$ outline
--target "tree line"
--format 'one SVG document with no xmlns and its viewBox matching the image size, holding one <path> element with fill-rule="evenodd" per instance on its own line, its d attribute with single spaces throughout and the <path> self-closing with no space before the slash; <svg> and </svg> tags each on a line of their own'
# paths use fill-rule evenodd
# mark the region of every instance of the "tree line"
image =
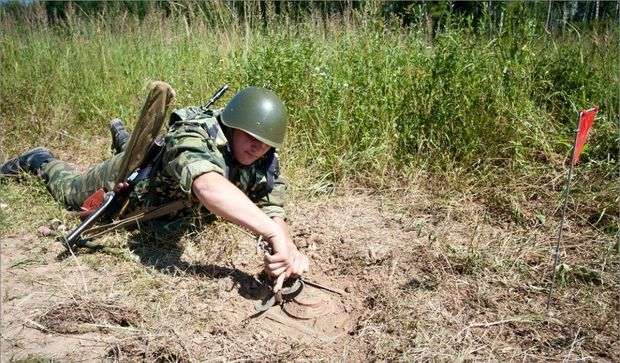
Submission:
<svg viewBox="0 0 620 363">
<path fill-rule="evenodd" d="M 446 21 L 456 15 L 469 20 L 475 24 L 484 23 L 490 31 L 502 31 L 506 24 L 525 20 L 535 22 L 537 26 L 544 26 L 546 31 L 555 33 L 565 31 L 568 24 L 582 28 L 598 27 L 609 24 L 617 24 L 620 12 L 620 0 L 612 1 L 589 0 L 551 1 L 474 1 L 382 1 L 378 0 L 358 1 L 347 0 L 341 1 L 300 1 L 288 2 L 268 0 L 246 0 L 242 1 L 219 1 L 220 5 L 236 12 L 240 20 L 256 14 L 248 14 L 248 9 L 252 9 L 262 15 L 266 23 L 269 10 L 276 16 L 284 14 L 292 18 L 305 16 L 310 13 L 316 13 L 328 16 L 354 11 L 366 11 L 370 8 L 387 20 L 399 20 L 404 27 L 423 19 L 429 28 L 435 31 L 445 25 Z M 141 18 L 154 11 L 159 11 L 167 16 L 178 15 L 192 16 L 197 12 L 206 13 L 215 6 L 211 1 L 163 1 L 159 0 L 141 1 L 24 1 L 12 0 L 1 4 L 2 12 L 18 19 L 36 8 L 43 8 L 47 16 L 49 24 L 58 24 L 73 15 L 91 17 L 114 13 L 124 13 Z"/>
</svg>

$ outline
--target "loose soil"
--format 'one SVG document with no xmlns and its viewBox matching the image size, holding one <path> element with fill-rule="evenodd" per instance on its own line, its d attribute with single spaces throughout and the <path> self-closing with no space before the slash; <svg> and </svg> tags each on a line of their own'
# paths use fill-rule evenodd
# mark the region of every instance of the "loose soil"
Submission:
<svg viewBox="0 0 620 363">
<path fill-rule="evenodd" d="M 160 235 L 143 228 L 140 233 L 120 232 L 98 241 L 133 253 L 127 255 L 80 249 L 74 255 L 64 253 L 64 248 L 52 238 L 36 235 L 36 225 L 26 234 L 8 231 L 2 238 L 1 273 L 2 361 L 30 360 L 137 362 L 257 361 L 385 361 L 454 360 L 531 361 L 565 360 L 620 361 L 617 286 L 618 257 L 613 251 L 614 240 L 576 217 L 567 222 L 561 258 L 565 267 L 553 295 L 552 317 L 544 314 L 558 217 L 548 217 L 546 223 L 514 224 L 496 216 L 494 210 L 470 200 L 431 198 L 423 193 L 399 190 L 382 193 L 358 190 L 310 198 L 295 198 L 289 209 L 292 238 L 313 263 L 306 279 L 334 288 L 340 294 L 305 285 L 297 303 L 276 306 L 254 318 L 255 306 L 267 298 L 269 292 L 261 272 L 261 253 L 254 238 L 228 223 L 217 222 L 207 227 L 197 226 L 192 233 Z"/>
</svg>

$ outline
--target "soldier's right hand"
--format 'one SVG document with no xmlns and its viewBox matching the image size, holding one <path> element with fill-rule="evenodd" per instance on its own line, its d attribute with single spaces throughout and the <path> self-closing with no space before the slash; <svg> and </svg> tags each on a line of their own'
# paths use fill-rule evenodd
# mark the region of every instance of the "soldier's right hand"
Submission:
<svg viewBox="0 0 620 363">
<path fill-rule="evenodd" d="M 294 262 L 293 257 L 288 249 L 284 251 L 280 251 L 272 255 L 265 253 L 264 256 L 264 263 L 265 271 L 267 275 L 273 278 L 277 278 L 273 288 L 274 293 L 278 292 L 281 288 L 285 280 L 289 277 L 291 273 L 290 268 Z"/>
</svg>

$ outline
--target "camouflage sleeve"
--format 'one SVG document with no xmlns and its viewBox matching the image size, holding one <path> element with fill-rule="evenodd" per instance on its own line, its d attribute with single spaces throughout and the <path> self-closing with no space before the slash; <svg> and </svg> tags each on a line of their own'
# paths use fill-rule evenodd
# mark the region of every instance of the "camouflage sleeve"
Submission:
<svg viewBox="0 0 620 363">
<path fill-rule="evenodd" d="M 279 217 L 286 218 L 284 207 L 285 200 L 286 194 L 286 178 L 279 176 L 274 182 L 272 191 L 254 203 L 261 209 L 261 210 L 271 218 L 275 217 Z"/>
<path fill-rule="evenodd" d="M 178 181 L 182 190 L 191 195 L 192 185 L 195 178 L 205 173 L 214 171 L 220 174 L 224 175 L 225 165 L 224 157 L 216 147 L 215 142 L 203 128 L 198 123 L 184 122 L 178 126 L 166 136 L 166 148 L 163 159 L 163 172 L 172 177 Z"/>
</svg>

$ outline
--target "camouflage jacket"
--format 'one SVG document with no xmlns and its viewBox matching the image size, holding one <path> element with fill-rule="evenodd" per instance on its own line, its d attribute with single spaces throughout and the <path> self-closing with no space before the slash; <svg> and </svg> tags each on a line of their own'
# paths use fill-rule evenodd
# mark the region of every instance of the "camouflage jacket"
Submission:
<svg viewBox="0 0 620 363">
<path fill-rule="evenodd" d="M 159 172 L 154 177 L 140 182 L 135 186 L 132 197 L 138 200 L 139 204 L 146 209 L 179 199 L 189 199 L 192 203 L 194 212 L 200 211 L 202 205 L 192 193 L 192 184 L 195 178 L 207 172 L 216 172 L 224 176 L 240 189 L 264 212 L 271 217 L 286 217 L 283 207 L 286 183 L 280 173 L 277 153 L 272 150 L 251 165 L 244 166 L 233 160 L 224 128 L 218 121 L 219 111 L 204 111 L 196 106 L 173 111 L 171 118 L 172 125 L 165 138 L 165 146 Z"/>
</svg>

